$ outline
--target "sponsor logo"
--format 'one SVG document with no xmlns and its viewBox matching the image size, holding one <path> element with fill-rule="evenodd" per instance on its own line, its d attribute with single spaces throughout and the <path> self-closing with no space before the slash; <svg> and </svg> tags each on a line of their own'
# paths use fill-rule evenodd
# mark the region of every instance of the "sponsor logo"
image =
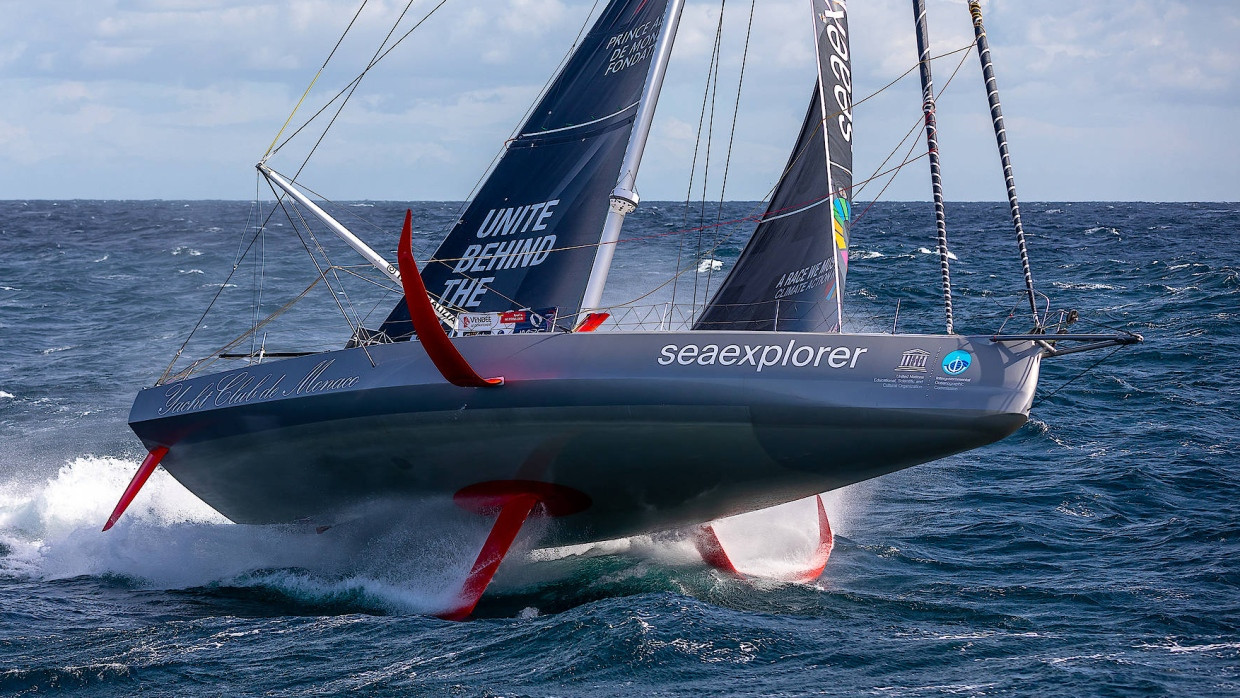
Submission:
<svg viewBox="0 0 1240 698">
<path fill-rule="evenodd" d="M 942 370 L 947 374 L 951 376 L 956 376 L 962 374 L 967 371 L 973 361 L 972 355 L 968 351 L 959 350 L 950 353 L 943 358 L 942 365 Z"/>
<path fill-rule="evenodd" d="M 177 383 L 169 387 L 165 394 L 165 404 L 156 410 L 159 415 L 179 414 L 212 407 L 225 407 L 289 396 L 314 394 L 353 388 L 361 381 L 358 375 L 331 375 L 335 358 L 317 363 L 300 381 L 295 388 L 284 383 L 288 374 L 256 376 L 249 369 L 228 374 L 205 384 L 191 381 Z"/>
<path fill-rule="evenodd" d="M 821 35 L 831 47 L 831 53 L 826 57 L 835 80 L 834 85 L 824 84 L 824 88 L 830 88 L 830 94 L 824 95 L 828 100 L 834 96 L 835 105 L 828 104 L 828 108 L 836 111 L 835 119 L 840 135 L 845 142 L 851 142 L 852 130 L 852 90 L 850 60 L 847 32 L 845 27 L 846 9 L 844 2 L 830 2 L 826 10 L 817 13 L 817 20 L 822 23 Z"/>
<path fill-rule="evenodd" d="M 554 324 L 559 308 L 552 307 L 527 310 L 504 311 L 485 313 L 462 313 L 457 315 L 452 337 L 483 335 L 502 335 L 549 331 Z"/>
<path fill-rule="evenodd" d="M 610 37 L 605 47 L 609 53 L 604 76 L 617 74 L 637 65 L 647 62 L 654 52 L 664 19 L 660 16 L 635 27 Z M 646 3 L 643 2 L 629 21 L 636 18 Z"/>
<path fill-rule="evenodd" d="M 465 330 L 476 331 L 489 329 L 493 327 L 495 323 L 495 319 L 493 315 L 489 313 L 462 313 L 457 315 L 456 320 L 460 329 Z"/>
<path fill-rule="evenodd" d="M 909 373 L 925 373 L 928 360 L 930 353 L 919 348 L 903 352 L 899 365 L 894 369 L 896 372 Z"/>
<path fill-rule="evenodd" d="M 790 340 L 786 347 L 781 345 L 743 345 L 733 344 L 723 345 L 709 344 L 702 346 L 695 344 L 678 345 L 670 343 L 661 349 L 657 364 L 665 366 L 676 364 L 688 366 L 694 364 L 705 366 L 718 364 L 725 366 L 751 366 L 756 373 L 773 366 L 815 367 L 824 366 L 834 369 L 854 369 L 861 356 L 869 351 L 868 348 L 797 345 L 795 340 Z"/>
</svg>

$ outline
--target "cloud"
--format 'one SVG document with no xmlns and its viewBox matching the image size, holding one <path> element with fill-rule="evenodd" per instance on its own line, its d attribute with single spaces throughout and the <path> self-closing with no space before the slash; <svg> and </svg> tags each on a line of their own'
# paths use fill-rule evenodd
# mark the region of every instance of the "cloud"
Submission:
<svg viewBox="0 0 1240 698">
<path fill-rule="evenodd" d="M 249 173 L 356 12 L 357 4 L 320 0 L 99 0 L 61 3 L 9 3 L 0 33 L 0 184 L 10 196 L 246 198 L 253 191 Z M 1240 7 L 1228 0 L 1110 0 L 1091 2 L 992 0 L 984 4 L 1020 185 L 1025 198 L 1240 198 L 1240 189 L 1222 163 L 1240 161 L 1240 148 L 1230 126 L 1240 120 Z M 449 2 L 365 78 L 322 147 L 315 187 L 337 198 L 452 198 L 465 195 L 561 59 L 594 6 L 593 0 L 497 0 L 488 4 Z M 784 164 L 814 76 L 808 9 L 804 0 L 761 0 L 753 17 L 728 185 L 728 197 L 761 197 Z M 646 199 L 684 196 L 719 13 L 718 3 L 688 3 L 639 186 Z M 962 58 L 964 67 L 940 100 L 940 129 L 950 198 L 1002 198 L 976 57 L 966 52 L 935 61 L 935 82 L 941 89 Z M 857 97 L 876 91 L 915 64 L 911 10 L 906 0 L 868 0 L 849 4 Z M 857 108 L 857 168 L 860 177 L 877 167 L 919 117 L 919 90 L 915 73 Z M 359 74 L 407 5 L 405 0 L 370 0 L 298 114 L 303 117 L 317 110 Z M 712 187 L 722 170 L 750 12 L 748 2 L 726 3 L 712 150 Z M 973 31 L 964 0 L 929 0 L 935 54 L 970 46 Z M 898 178 L 889 193 L 894 198 L 925 198 L 925 175 L 920 162 Z M 416 2 L 393 36 L 398 37 L 435 5 Z M 1162 167 L 1178 173 L 1171 183 L 1133 174 Z M 291 157 L 319 128 L 319 120 L 284 153 Z M 176 176 L 146 177 L 153 168 Z"/>
</svg>

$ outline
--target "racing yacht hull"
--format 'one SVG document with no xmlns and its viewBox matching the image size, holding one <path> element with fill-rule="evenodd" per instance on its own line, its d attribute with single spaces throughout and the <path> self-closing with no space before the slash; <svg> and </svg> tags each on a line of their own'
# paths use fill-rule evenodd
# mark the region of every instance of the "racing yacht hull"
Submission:
<svg viewBox="0 0 1240 698">
<path fill-rule="evenodd" d="M 453 343 L 482 375 L 504 376 L 503 386 L 466 389 L 446 383 L 416 340 L 270 361 L 148 388 L 137 395 L 129 425 L 149 449 L 168 447 L 163 467 L 201 499 L 234 522 L 260 524 L 306 521 L 328 525 L 373 500 L 450 498 L 480 484 L 513 481 L 549 483 L 583 495 L 581 508 L 544 532 L 544 545 L 579 543 L 684 526 L 766 507 L 844 486 L 1001 439 L 1025 423 L 1037 381 L 1042 350 L 1031 343 L 995 343 L 986 337 L 697 331 L 692 332 L 523 334 L 457 338 Z"/>
</svg>

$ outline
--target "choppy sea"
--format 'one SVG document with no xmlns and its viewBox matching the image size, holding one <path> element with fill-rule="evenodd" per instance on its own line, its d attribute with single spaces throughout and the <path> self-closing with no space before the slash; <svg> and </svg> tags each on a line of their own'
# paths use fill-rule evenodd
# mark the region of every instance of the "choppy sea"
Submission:
<svg viewBox="0 0 1240 698">
<path fill-rule="evenodd" d="M 469 623 L 428 617 L 449 561 L 475 553 L 428 514 L 384 530 L 336 535 L 230 524 L 159 471 L 115 530 L 99 530 L 143 454 L 125 422 L 133 394 L 158 379 L 218 292 L 219 298 L 182 354 L 181 363 L 217 348 L 301 292 L 318 276 L 301 241 L 274 217 L 266 234 L 242 255 L 261 212 L 242 201 L 0 201 L 0 695 L 34 695 L 80 688 L 92 695 L 601 695 L 1240 695 L 1240 204 L 1040 203 L 1025 206 L 1035 284 L 1052 309 L 1078 309 L 1080 331 L 1120 327 L 1145 335 L 1141 346 L 1048 360 L 1029 424 L 998 444 L 832 492 L 825 498 L 838 539 L 825 573 L 815 585 L 733 580 L 702 566 L 685 542 L 659 535 L 559 551 L 535 551 L 537 540 L 522 539 Z M 861 331 L 941 331 L 942 316 L 930 204 L 887 203 L 858 208 L 846 302 L 847 328 Z M 630 216 L 607 291 L 610 302 L 639 298 L 686 266 L 674 287 L 677 304 L 703 298 L 737 258 L 747 226 L 695 227 L 753 214 L 754 204 L 732 203 L 719 210 L 656 202 Z M 1027 330 L 1016 250 L 1003 204 L 948 205 L 957 331 Z M 350 333 L 341 311 L 376 325 L 396 298 L 353 274 L 355 258 L 333 241 L 321 240 L 350 292 L 338 304 L 321 284 L 251 342 L 268 351 L 341 346 Z M 757 555 L 742 562 L 759 571 L 797 557 L 799 533 L 813 529 L 812 505 L 798 504 L 719 525 L 720 536 Z M 338 207 L 343 220 L 387 255 L 393 249 L 405 203 L 356 202 Z M 423 259 L 458 212 L 454 203 L 416 203 L 417 246 Z M 672 299 L 669 284 L 639 302 L 655 307 Z"/>
</svg>

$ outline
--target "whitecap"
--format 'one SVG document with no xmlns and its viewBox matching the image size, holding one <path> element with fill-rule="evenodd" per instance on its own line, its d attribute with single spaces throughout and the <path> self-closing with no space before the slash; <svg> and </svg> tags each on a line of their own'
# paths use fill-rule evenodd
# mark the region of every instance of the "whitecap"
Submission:
<svg viewBox="0 0 1240 698">
<path fill-rule="evenodd" d="M 1060 282 L 1056 281 L 1051 283 L 1055 288 L 1082 290 L 1119 290 L 1121 287 L 1108 284 L 1079 282 Z"/>
<path fill-rule="evenodd" d="M 849 254 L 850 259 L 872 259 L 886 257 L 883 253 L 875 251 L 859 250 L 853 249 Z"/>
<path fill-rule="evenodd" d="M 108 260 L 109 256 L 109 254 L 105 253 L 102 257 L 94 260 L 93 259 L 94 263 L 99 263 Z"/>
<path fill-rule="evenodd" d="M 1072 506 L 1065 502 L 1057 507 L 1056 511 L 1069 516 L 1080 518 L 1094 518 L 1096 515 L 1089 509 L 1081 505 Z"/>
<path fill-rule="evenodd" d="M 15 399 L 16 396 L 13 394 L 3 390 L 0 390 L 0 399 Z"/>
<path fill-rule="evenodd" d="M 69 350 L 75 348 L 75 347 L 71 345 L 62 346 L 49 348 L 45 349 L 41 352 L 44 355 L 49 355 L 51 354 Z"/>
<path fill-rule="evenodd" d="M 714 259 L 704 259 L 700 261 L 697 269 L 698 273 L 705 273 L 713 271 L 717 271 L 721 269 L 723 265 L 722 261 Z"/>
<path fill-rule="evenodd" d="M 194 268 L 187 270 L 177 270 L 182 274 L 205 274 L 202 270 Z"/>
<path fill-rule="evenodd" d="M 938 254 L 937 250 L 931 250 L 925 247 L 918 247 L 917 252 L 921 254 Z M 957 256 L 948 249 L 947 255 L 948 259 L 953 260 L 958 260 Z"/>
<path fill-rule="evenodd" d="M 1240 650 L 1240 642 L 1228 642 L 1212 643 L 1197 645 L 1183 645 L 1173 640 L 1165 644 L 1156 644 L 1142 643 L 1135 646 L 1139 649 L 1162 649 L 1174 653 L 1215 652 L 1222 650 Z"/>
</svg>

